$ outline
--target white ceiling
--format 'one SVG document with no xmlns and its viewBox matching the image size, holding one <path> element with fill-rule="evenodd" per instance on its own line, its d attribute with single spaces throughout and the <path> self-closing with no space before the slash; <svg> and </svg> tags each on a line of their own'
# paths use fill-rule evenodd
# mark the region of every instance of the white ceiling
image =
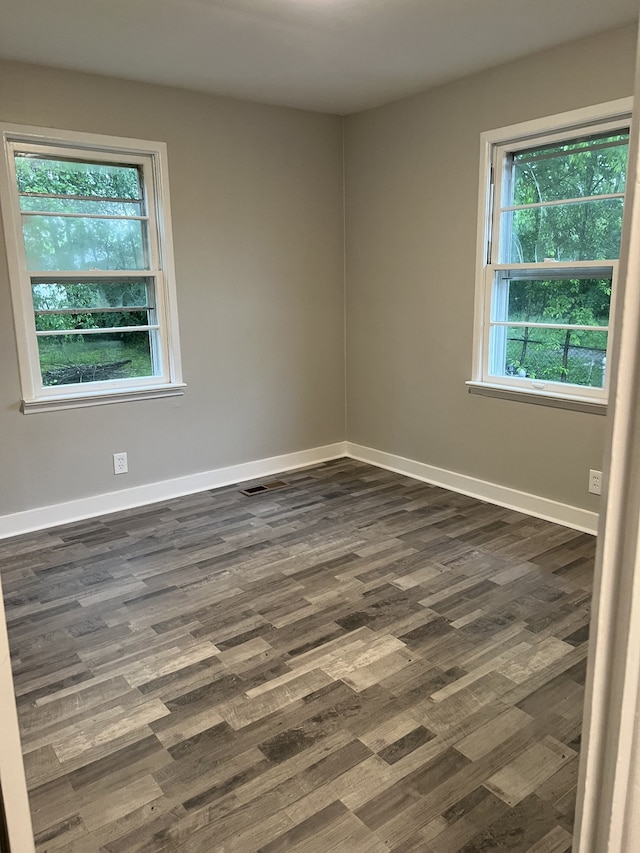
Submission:
<svg viewBox="0 0 640 853">
<path fill-rule="evenodd" d="M 375 106 L 502 62 L 637 19 L 638 0 L 2 0 L 0 7 L 0 57 L 177 86 L 270 103 L 344 114 Z"/>
</svg>

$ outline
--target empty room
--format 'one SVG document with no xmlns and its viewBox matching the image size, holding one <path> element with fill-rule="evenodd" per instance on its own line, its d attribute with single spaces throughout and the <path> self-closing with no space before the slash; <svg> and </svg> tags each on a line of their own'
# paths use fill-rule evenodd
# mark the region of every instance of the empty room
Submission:
<svg viewBox="0 0 640 853">
<path fill-rule="evenodd" d="M 638 12 L 635 0 L 513 0 L 133 0 L 119 4 L 6 0 L 0 22 L 0 818 L 1 853 L 326 853 L 631 852 L 640 827 L 629 818 L 635 779 L 636 615 L 633 458 L 640 307 L 635 305 L 640 219 L 634 206 L 638 154 L 633 120 Z"/>
</svg>

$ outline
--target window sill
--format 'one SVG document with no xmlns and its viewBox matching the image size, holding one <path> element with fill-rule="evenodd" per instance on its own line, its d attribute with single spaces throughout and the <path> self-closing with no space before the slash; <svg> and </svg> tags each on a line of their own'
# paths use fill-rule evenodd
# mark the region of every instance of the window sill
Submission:
<svg viewBox="0 0 640 853">
<path fill-rule="evenodd" d="M 466 381 L 469 393 L 526 403 L 602 415 L 607 415 L 607 402 L 571 395 L 562 395 L 554 393 L 510 387 L 496 384 L 474 381 Z"/>
<path fill-rule="evenodd" d="M 27 414 L 118 403 L 184 395 L 185 383 L 117 391 L 63 394 L 31 400 L 22 400 L 22 413 Z"/>
</svg>

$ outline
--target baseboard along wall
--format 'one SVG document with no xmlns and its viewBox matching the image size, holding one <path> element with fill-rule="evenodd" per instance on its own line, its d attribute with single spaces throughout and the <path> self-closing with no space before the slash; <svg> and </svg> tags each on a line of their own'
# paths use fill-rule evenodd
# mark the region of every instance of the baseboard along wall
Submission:
<svg viewBox="0 0 640 853">
<path fill-rule="evenodd" d="M 346 456 L 383 468 L 493 504 L 549 521 L 574 529 L 595 535 L 597 531 L 598 521 L 598 513 L 469 476 L 363 446 L 346 442 Z"/>
<path fill-rule="evenodd" d="M 0 539 L 61 525 L 191 494 L 315 465 L 335 459 L 348 457 L 472 497 L 588 533 L 596 534 L 598 514 L 587 510 L 437 467 L 349 442 L 337 443 L 293 453 L 248 462 L 176 478 L 0 516 Z"/>
<path fill-rule="evenodd" d="M 334 444 L 258 460 L 120 490 L 0 516 L 0 539 L 20 534 L 133 508 L 211 489 L 219 488 L 316 464 L 343 457 L 345 453 L 345 442 L 339 442 Z"/>
</svg>

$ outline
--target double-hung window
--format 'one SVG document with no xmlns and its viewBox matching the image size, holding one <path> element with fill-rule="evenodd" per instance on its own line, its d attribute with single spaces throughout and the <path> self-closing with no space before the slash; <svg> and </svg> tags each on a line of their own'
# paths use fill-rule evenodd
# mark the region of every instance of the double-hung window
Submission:
<svg viewBox="0 0 640 853">
<path fill-rule="evenodd" d="M 606 403 L 609 380 L 606 357 L 610 349 L 627 172 L 630 102 L 623 101 L 484 134 L 482 139 L 483 173 L 481 184 L 474 375 L 471 384 L 475 390 L 500 391 L 541 399 L 600 405 Z"/>
<path fill-rule="evenodd" d="M 2 125 L 4 156 L 0 188 L 25 412 L 182 393 L 165 147 L 159 143 Z"/>
</svg>

